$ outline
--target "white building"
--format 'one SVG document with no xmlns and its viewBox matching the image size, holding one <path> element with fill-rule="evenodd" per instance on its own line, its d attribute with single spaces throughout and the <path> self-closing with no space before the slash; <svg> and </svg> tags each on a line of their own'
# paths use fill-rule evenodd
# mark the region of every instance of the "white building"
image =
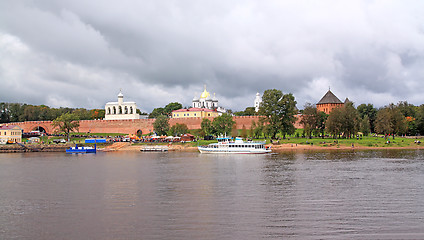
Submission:
<svg viewBox="0 0 424 240">
<path fill-rule="evenodd" d="M 255 111 L 258 112 L 259 110 L 260 104 L 262 101 L 262 97 L 261 97 L 259 92 L 257 92 L 256 97 L 254 101 L 254 103 Z"/>
<path fill-rule="evenodd" d="M 206 85 L 199 99 L 196 95 L 193 99 L 192 102 L 192 107 L 195 108 L 204 108 L 212 110 L 216 110 L 220 115 L 227 112 L 226 109 L 218 106 L 218 101 L 214 93 L 213 99 L 210 94 L 206 89 Z"/>
<path fill-rule="evenodd" d="M 118 95 L 118 102 L 110 102 L 106 103 L 105 108 L 105 116 L 104 120 L 119 120 L 136 119 L 140 119 L 140 115 L 137 112 L 137 106 L 135 102 L 125 102 L 123 101 L 123 97 L 124 97 L 121 91 L 120 91 Z"/>
</svg>

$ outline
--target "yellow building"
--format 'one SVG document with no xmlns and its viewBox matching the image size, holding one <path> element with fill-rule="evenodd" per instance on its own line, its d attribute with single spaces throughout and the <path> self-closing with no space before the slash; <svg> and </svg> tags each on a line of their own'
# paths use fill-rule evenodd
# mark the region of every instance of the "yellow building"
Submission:
<svg viewBox="0 0 424 240">
<path fill-rule="evenodd" d="M 13 143 L 21 143 L 22 141 L 22 133 L 23 129 L 18 126 L 10 125 L 4 125 L 0 126 L 0 144 Z"/>
<path fill-rule="evenodd" d="M 204 108 L 191 108 L 187 109 L 181 109 L 172 111 L 172 118 L 194 118 L 201 117 L 199 118 L 210 117 L 215 117 L 219 116 L 219 113 L 216 111 L 210 109 Z"/>
</svg>

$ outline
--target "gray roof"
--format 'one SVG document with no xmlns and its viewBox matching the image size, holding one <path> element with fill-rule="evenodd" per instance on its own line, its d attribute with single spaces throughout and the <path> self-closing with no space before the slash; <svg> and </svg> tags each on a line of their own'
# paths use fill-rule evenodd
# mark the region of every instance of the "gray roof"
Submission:
<svg viewBox="0 0 424 240">
<path fill-rule="evenodd" d="M 338 104 L 343 104 L 343 102 L 342 102 L 329 90 L 317 104 L 331 104 L 329 103 L 333 104 L 335 103 Z"/>
</svg>

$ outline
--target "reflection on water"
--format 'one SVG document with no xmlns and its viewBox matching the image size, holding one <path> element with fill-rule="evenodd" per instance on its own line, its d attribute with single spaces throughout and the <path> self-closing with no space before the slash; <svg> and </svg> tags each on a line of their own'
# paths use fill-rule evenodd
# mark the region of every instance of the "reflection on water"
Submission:
<svg viewBox="0 0 424 240">
<path fill-rule="evenodd" d="M 0 239 L 262 239 L 424 239 L 424 160 L 424 151 L 402 151 L 372 151 L 310 152 L 261 155 L 205 155 L 193 153 L 114 153 L 76 156 L 54 153 L 0 154 Z"/>
</svg>

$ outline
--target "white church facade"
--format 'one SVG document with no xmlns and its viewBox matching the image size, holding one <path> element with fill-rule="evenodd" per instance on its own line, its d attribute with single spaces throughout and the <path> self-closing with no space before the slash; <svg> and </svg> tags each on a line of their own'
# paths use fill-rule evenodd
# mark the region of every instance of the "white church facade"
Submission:
<svg viewBox="0 0 424 240">
<path fill-rule="evenodd" d="M 137 106 L 135 102 L 124 102 L 123 99 L 124 97 L 121 90 L 118 95 L 118 101 L 116 102 L 110 102 L 106 103 L 105 108 L 105 116 L 104 120 L 121 120 L 136 119 L 140 119 L 140 115 L 137 112 Z"/>
<path fill-rule="evenodd" d="M 192 107 L 195 108 L 203 108 L 211 110 L 216 110 L 221 115 L 222 113 L 226 113 L 227 111 L 226 109 L 218 106 L 218 101 L 215 95 L 215 93 L 213 97 L 211 97 L 211 95 L 206 89 L 206 85 L 199 99 L 196 95 L 193 99 L 192 102 Z"/>
</svg>

